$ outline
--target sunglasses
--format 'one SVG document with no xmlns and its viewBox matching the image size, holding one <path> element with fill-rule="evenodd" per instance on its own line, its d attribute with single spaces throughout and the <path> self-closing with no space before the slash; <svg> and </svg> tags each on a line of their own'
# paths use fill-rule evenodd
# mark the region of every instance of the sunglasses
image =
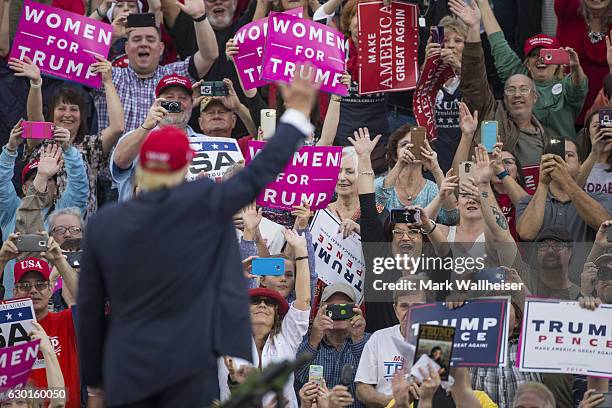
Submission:
<svg viewBox="0 0 612 408">
<path fill-rule="evenodd" d="M 263 302 L 266 306 L 271 307 L 275 307 L 276 303 L 273 299 L 266 297 L 252 297 L 251 300 L 251 304 L 254 305 L 259 305 Z"/>
</svg>

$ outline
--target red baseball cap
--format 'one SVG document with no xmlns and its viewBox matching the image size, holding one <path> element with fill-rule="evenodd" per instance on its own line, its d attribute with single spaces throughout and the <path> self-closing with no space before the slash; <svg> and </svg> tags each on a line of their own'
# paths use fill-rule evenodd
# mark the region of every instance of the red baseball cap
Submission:
<svg viewBox="0 0 612 408">
<path fill-rule="evenodd" d="M 168 173 L 176 171 L 183 168 L 192 160 L 194 153 L 189 144 L 188 138 L 184 130 L 171 126 L 167 126 L 150 133 L 143 142 L 140 152 L 139 158 L 141 168 L 148 171 L 160 173 Z"/>
<path fill-rule="evenodd" d="M 278 306 L 278 311 L 280 316 L 283 317 L 285 316 L 289 309 L 289 305 L 283 296 L 277 291 L 273 289 L 263 288 L 255 288 L 249 290 L 249 298 L 258 297 L 266 297 L 271 299 L 275 301 Z"/>
<path fill-rule="evenodd" d="M 155 91 L 155 96 L 159 97 L 160 93 L 167 88 L 172 87 L 181 87 L 187 91 L 191 96 L 192 92 L 192 85 L 191 81 L 187 77 L 175 74 L 171 74 L 165 76 L 157 83 Z"/>
<path fill-rule="evenodd" d="M 27 178 L 31 173 L 36 171 L 39 164 L 39 160 L 36 160 L 29 163 L 23 168 L 22 173 L 22 184 L 25 183 L 25 182 Z"/>
<path fill-rule="evenodd" d="M 30 271 L 34 271 L 38 272 L 43 276 L 45 280 L 49 280 L 50 275 L 51 271 L 47 262 L 39 258 L 29 257 L 21 261 L 16 262 L 14 269 L 14 282 L 16 283 L 20 281 L 24 274 Z"/>
<path fill-rule="evenodd" d="M 524 46 L 524 52 L 525 58 L 536 48 L 541 47 L 539 48 L 556 49 L 560 47 L 557 39 L 544 34 L 538 34 L 532 37 L 531 37 L 525 41 Z"/>
</svg>

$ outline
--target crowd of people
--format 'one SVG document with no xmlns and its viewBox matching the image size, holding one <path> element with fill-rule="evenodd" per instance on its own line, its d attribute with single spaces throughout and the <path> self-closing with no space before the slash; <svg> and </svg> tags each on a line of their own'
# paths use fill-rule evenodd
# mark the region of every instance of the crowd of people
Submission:
<svg viewBox="0 0 612 408">
<path fill-rule="evenodd" d="M 417 149 L 413 91 L 359 94 L 359 19 L 356 0 L 35 0 L 112 25 L 110 55 L 98 58 L 89 70 L 103 79 L 99 90 L 45 75 L 31 58 L 8 58 L 24 4 L 23 0 L 0 0 L 0 226 L 3 242 L 0 251 L 0 299 L 31 298 L 36 320 L 30 339 L 38 339 L 46 367 L 33 369 L 28 388 L 66 388 L 66 397 L 47 400 L 15 399 L 0 402 L 0 407 L 152 407 L 201 406 L 188 401 L 223 403 L 238 395 L 265 367 L 309 353 L 312 358 L 292 371 L 277 394 L 269 393 L 255 402 L 266 407 L 432 407 L 593 408 L 611 400 L 608 377 L 519 371 L 516 365 L 525 298 L 533 296 L 578 302 L 576 307 L 592 310 L 612 302 L 612 125 L 603 116 L 612 114 L 612 2 L 608 0 L 408 0 L 419 7 L 419 65 L 437 57 L 454 72 L 436 93 L 433 113 L 438 137 L 427 136 Z M 332 27 L 346 36 L 346 97 L 319 92 L 312 76 L 250 90 L 244 87 L 234 61 L 240 49 L 233 37 L 240 28 L 271 13 L 301 8 L 304 17 Z M 495 295 L 510 296 L 505 367 L 446 367 L 453 383 L 441 380 L 442 371 L 426 370 L 420 379 L 410 375 L 414 354 L 406 325 L 408 310 L 419 303 L 442 302 L 449 308 L 461 308 L 467 299 Z M 342 146 L 342 157 L 334 197 L 324 210 L 338 221 L 338 240 L 357 234 L 365 266 L 362 294 L 347 282 L 323 283 L 317 265 L 316 241 L 310 229 L 315 213 L 307 200 L 287 211 L 256 206 L 257 194 L 274 179 L 297 148 L 314 146 Z M 487 258 L 487 268 L 500 271 L 508 282 L 525 284 L 520 291 L 493 293 L 396 289 L 379 298 L 371 290 L 375 258 L 398 256 L 413 258 Z M 251 163 L 236 162 L 216 181 L 201 171 L 195 181 L 186 181 L 193 154 L 187 141 L 201 136 L 234 139 L 246 158 L 249 140 L 263 140 L 261 109 L 277 109 L 276 133 Z M 416 269 L 408 265 L 384 271 L 387 282 L 475 280 L 474 272 Z M 251 269 L 256 258 L 283 258 L 284 274 L 256 276 Z M 26 122 L 53 122 L 51 139 L 26 138 Z M 19 250 L 21 237 L 37 233 L 47 244 L 38 252 Z M 488 149 L 481 135 L 482 121 L 497 122 L 497 144 Z M 205 81 L 222 81 L 228 96 L 204 96 L 200 86 Z M 541 50 L 562 50 L 568 59 L 563 65 L 544 60 Z M 153 13 L 152 23 L 131 25 L 128 15 Z M 391 216 L 398 208 L 421 216 L 404 223 Z M 351 319 L 335 318 L 329 310 L 348 303 Z M 434 41 L 430 28 L 442 27 L 443 42 Z M 322 366 L 321 381 L 313 381 L 311 366 Z M 549 147 L 559 140 L 563 145 L 556 155 Z"/>
</svg>

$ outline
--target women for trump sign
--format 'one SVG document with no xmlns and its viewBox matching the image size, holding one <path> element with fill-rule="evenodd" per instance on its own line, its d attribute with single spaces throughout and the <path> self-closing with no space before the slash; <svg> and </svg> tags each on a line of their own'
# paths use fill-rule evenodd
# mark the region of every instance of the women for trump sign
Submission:
<svg viewBox="0 0 612 408">
<path fill-rule="evenodd" d="M 536 372 L 565 373 L 612 377 L 612 304 L 602 304 L 594 311 L 581 308 L 577 302 L 536 298 L 528 298 L 525 304 L 518 363 L 520 371 Z"/>
<path fill-rule="evenodd" d="M 333 195 L 339 174 L 342 155 L 342 147 L 336 146 L 304 146 L 296 152 L 283 171 L 277 175 L 276 180 L 266 186 L 257 199 L 257 205 L 272 208 L 289 210 L 306 200 L 311 206 L 311 210 L 326 208 Z M 250 140 L 248 146 L 246 161 L 250 162 L 264 146 L 264 142 Z"/>
<path fill-rule="evenodd" d="M 101 76 L 90 72 L 89 66 L 97 61 L 95 56 L 107 58 L 111 43 L 112 29 L 110 25 L 92 19 L 59 9 L 34 2 L 30 0 L 25 0 L 17 31 L 11 51 L 10 57 L 22 60 L 26 57 L 30 58 L 40 69 L 45 74 L 65 80 L 73 81 L 94 88 L 99 88 L 101 84 Z"/>
<path fill-rule="evenodd" d="M 343 34 L 324 25 L 283 13 L 271 13 L 265 46 L 261 78 L 271 81 L 279 81 L 288 83 L 292 81 L 298 64 L 309 62 L 315 71 L 313 77 L 323 91 L 340 95 L 348 95 L 348 88 L 340 82 L 345 68 L 346 43 Z"/>
</svg>

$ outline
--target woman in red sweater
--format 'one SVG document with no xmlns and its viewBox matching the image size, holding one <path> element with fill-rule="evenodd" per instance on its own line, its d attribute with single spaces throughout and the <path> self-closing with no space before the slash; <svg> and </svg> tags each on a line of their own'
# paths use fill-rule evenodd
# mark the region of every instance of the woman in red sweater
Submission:
<svg viewBox="0 0 612 408">
<path fill-rule="evenodd" d="M 605 38 L 610 32 L 612 20 L 612 2 L 608 0 L 555 0 L 555 12 L 558 18 L 557 34 L 556 36 L 561 46 L 567 46 L 573 48 L 579 55 L 582 67 L 589 80 L 589 91 L 583 106 L 583 111 L 577 119 L 577 124 L 582 125 L 585 113 L 593 103 L 597 94 L 602 86 L 605 75 L 609 73 L 609 69 L 606 58 L 606 43 Z"/>
</svg>

